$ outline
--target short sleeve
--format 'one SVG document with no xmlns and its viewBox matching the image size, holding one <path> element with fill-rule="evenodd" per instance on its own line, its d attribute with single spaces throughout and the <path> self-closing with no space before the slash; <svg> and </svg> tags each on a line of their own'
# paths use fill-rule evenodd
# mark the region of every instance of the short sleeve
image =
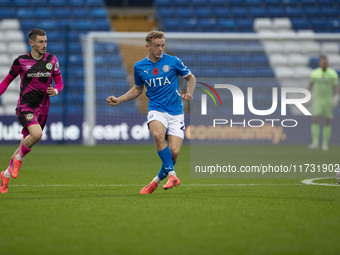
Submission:
<svg viewBox="0 0 340 255">
<path fill-rule="evenodd" d="M 15 77 L 19 75 L 21 72 L 21 68 L 19 60 L 19 56 L 18 58 L 16 58 L 13 62 L 9 72 L 9 74 Z"/>
<path fill-rule="evenodd" d="M 135 64 L 134 69 L 134 75 L 135 85 L 139 87 L 144 85 L 144 83 L 140 76 L 138 72 L 138 69 Z"/>
<path fill-rule="evenodd" d="M 180 59 L 176 57 L 175 66 L 177 74 L 183 77 L 185 77 L 192 73 L 191 72 L 183 63 Z"/>
</svg>

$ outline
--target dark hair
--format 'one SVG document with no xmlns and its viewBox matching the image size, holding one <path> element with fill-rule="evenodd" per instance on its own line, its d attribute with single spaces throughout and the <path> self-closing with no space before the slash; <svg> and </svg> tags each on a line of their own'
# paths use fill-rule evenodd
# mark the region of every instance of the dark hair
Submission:
<svg viewBox="0 0 340 255">
<path fill-rule="evenodd" d="M 156 39 L 161 38 L 161 39 L 165 38 L 165 36 L 163 32 L 161 31 L 152 31 L 145 37 L 145 41 L 148 43 L 149 43 L 153 40 L 151 39 Z"/>
<path fill-rule="evenodd" d="M 328 59 L 326 55 L 321 55 L 320 58 L 320 60 L 323 59 L 329 60 Z"/>
<path fill-rule="evenodd" d="M 46 32 L 44 30 L 37 28 L 35 28 L 31 30 L 30 31 L 28 35 L 29 40 L 33 41 L 35 40 L 37 36 L 46 36 Z"/>
</svg>

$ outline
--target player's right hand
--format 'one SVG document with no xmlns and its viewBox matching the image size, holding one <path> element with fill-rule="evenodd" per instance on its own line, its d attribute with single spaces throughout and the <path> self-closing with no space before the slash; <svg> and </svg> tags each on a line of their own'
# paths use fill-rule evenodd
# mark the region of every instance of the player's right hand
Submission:
<svg viewBox="0 0 340 255">
<path fill-rule="evenodd" d="M 119 102 L 118 98 L 117 98 L 114 96 L 109 96 L 106 100 L 110 106 L 115 106 L 119 104 Z"/>
</svg>

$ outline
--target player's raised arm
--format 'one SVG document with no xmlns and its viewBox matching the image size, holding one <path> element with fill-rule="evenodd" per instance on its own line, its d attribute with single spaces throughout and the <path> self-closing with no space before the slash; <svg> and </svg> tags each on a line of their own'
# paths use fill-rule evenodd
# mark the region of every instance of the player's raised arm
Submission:
<svg viewBox="0 0 340 255">
<path fill-rule="evenodd" d="M 187 89 L 186 93 L 181 95 L 182 99 L 191 102 L 193 100 L 193 96 L 196 85 L 196 80 L 195 76 L 191 73 L 191 74 L 184 78 L 187 80 Z"/>
<path fill-rule="evenodd" d="M 137 98 L 138 96 L 142 94 L 143 90 L 143 86 L 134 86 L 127 92 L 123 95 L 117 98 L 118 97 L 113 96 L 109 96 L 106 100 L 110 106 L 116 106 L 121 103 Z"/>
</svg>

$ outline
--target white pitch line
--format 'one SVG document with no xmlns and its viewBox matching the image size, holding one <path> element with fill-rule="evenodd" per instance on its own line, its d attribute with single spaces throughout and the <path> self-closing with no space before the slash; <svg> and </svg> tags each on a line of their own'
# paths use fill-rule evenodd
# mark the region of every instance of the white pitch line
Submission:
<svg viewBox="0 0 340 255">
<path fill-rule="evenodd" d="M 339 184 L 323 183 L 315 183 L 314 181 L 318 180 L 327 179 L 336 179 L 333 177 L 319 177 L 321 178 L 306 179 L 301 181 L 301 183 L 308 185 L 326 186 L 335 186 L 340 187 L 340 185 Z"/>
<path fill-rule="evenodd" d="M 15 185 L 9 185 L 12 187 L 136 187 L 143 186 L 146 184 L 19 184 Z M 291 184 L 283 184 L 277 183 L 279 184 L 261 183 L 251 183 L 247 184 L 181 184 L 181 186 L 202 187 L 215 187 L 222 186 L 220 187 L 227 186 L 289 186 L 298 185 L 296 186 L 302 185 L 301 183 Z"/>
</svg>

